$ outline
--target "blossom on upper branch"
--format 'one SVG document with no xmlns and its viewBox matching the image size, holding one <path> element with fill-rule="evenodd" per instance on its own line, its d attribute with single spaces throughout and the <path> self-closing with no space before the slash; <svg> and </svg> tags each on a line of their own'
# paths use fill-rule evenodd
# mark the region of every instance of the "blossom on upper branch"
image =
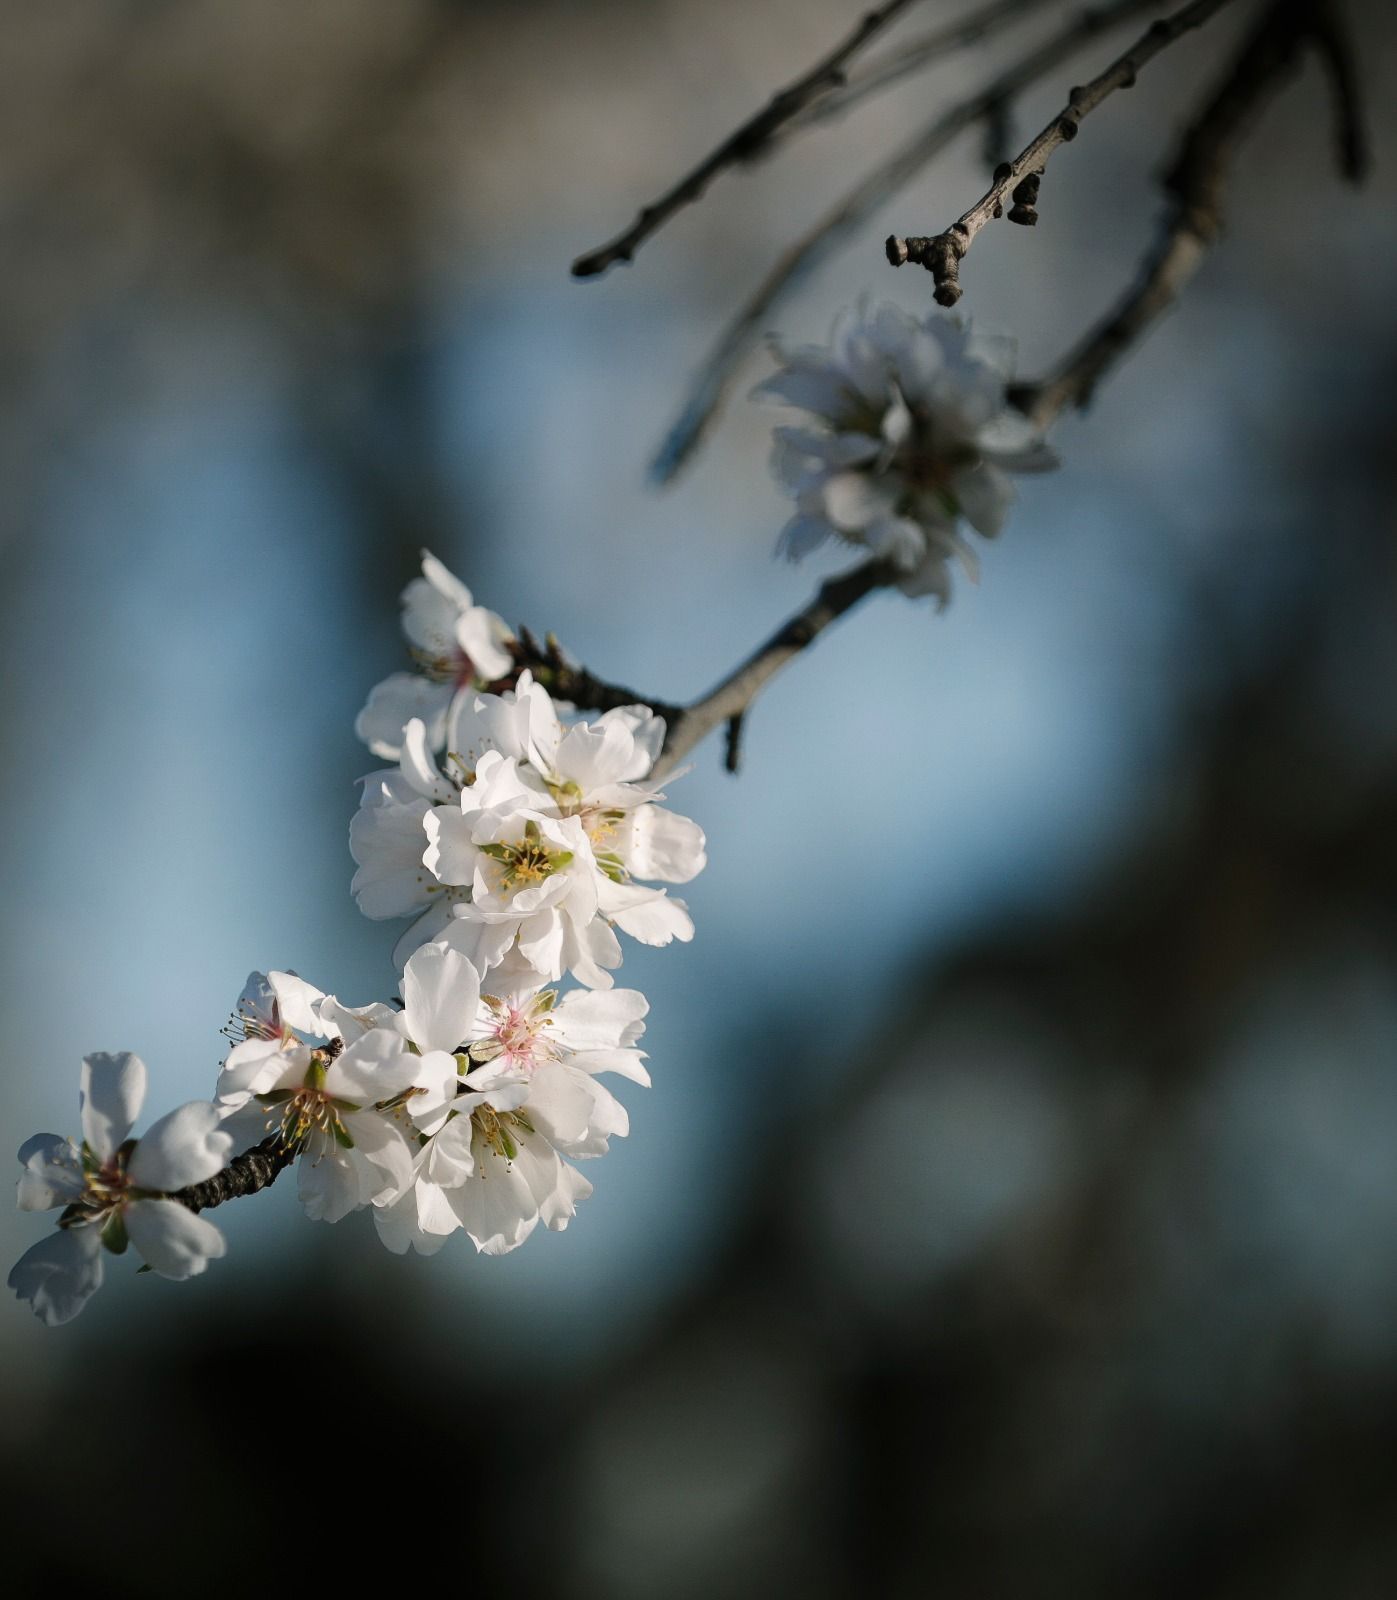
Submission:
<svg viewBox="0 0 1397 1600">
<path fill-rule="evenodd" d="M 167 1195 L 212 1177 L 224 1166 L 234 1141 L 219 1125 L 219 1111 L 208 1103 L 188 1102 L 160 1119 L 137 1141 L 128 1137 L 145 1095 L 147 1076 L 145 1065 L 134 1054 L 92 1054 L 83 1059 L 80 1084 L 81 1144 L 52 1134 L 36 1134 L 19 1149 L 23 1171 L 18 1188 L 18 1204 L 23 1211 L 63 1208 L 58 1233 L 33 1246 L 11 1270 L 7 1283 L 50 1326 L 73 1318 L 103 1281 L 103 1251 L 121 1254 L 131 1245 L 153 1271 L 180 1280 L 204 1271 L 209 1260 L 224 1255 L 225 1243 L 217 1227 Z"/>
<path fill-rule="evenodd" d="M 944 603 L 950 592 L 949 560 L 956 557 L 973 579 L 979 565 L 959 521 L 990 539 L 999 532 L 1015 496 L 1008 472 L 1041 471 L 1057 463 L 1026 418 L 1007 403 L 1011 351 L 1005 342 L 972 336 L 956 318 L 934 314 L 921 323 L 889 304 L 870 310 L 864 305 L 837 318 L 828 347 L 779 353 L 783 368 L 753 393 L 811 413 L 815 425 L 776 429 L 772 468 L 798 507 L 780 536 L 780 547 L 794 561 L 833 535 L 890 561 L 902 575 L 899 586 L 909 595 L 934 594 Z"/>
<path fill-rule="evenodd" d="M 422 551 L 422 576 L 409 582 L 401 597 L 403 625 L 418 671 L 393 673 L 374 688 L 355 722 L 355 734 L 383 759 L 396 759 L 401 751 L 403 730 L 413 718 L 423 721 L 432 748 L 439 751 L 444 744 L 447 715 L 454 699 L 508 674 L 513 662 L 505 647 L 514 635 L 498 615 L 474 604 L 470 590 L 427 551 Z"/>
</svg>

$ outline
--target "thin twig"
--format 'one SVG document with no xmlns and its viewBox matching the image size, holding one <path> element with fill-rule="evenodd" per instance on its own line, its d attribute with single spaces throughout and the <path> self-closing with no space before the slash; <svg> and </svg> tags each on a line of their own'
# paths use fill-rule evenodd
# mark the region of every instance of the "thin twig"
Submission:
<svg viewBox="0 0 1397 1600">
<path fill-rule="evenodd" d="M 698 199 L 718 172 L 752 158 L 773 136 L 779 128 L 818 96 L 843 82 L 843 66 L 862 48 L 918 0 L 891 0 L 868 11 L 842 43 L 769 101 L 660 198 L 642 210 L 633 225 L 610 242 L 575 259 L 570 270 L 575 278 L 598 276 L 618 262 L 631 262 L 636 250 L 682 208 Z"/>
<path fill-rule="evenodd" d="M 961 296 L 959 265 L 986 223 L 1003 215 L 1011 195 L 1016 203 L 1009 211 L 1010 220 L 1034 223 L 1037 183 L 1056 148 L 1076 137 L 1081 120 L 1116 91 L 1132 86 L 1143 67 L 1178 38 L 1210 20 L 1230 0 L 1194 0 L 1169 17 L 1158 20 L 1120 57 L 1088 83 L 1070 90 L 1068 103 L 1013 161 L 1000 166 L 988 191 L 946 231 L 935 236 L 889 237 L 885 247 L 889 262 L 896 267 L 911 262 L 924 266 L 936 278 L 935 300 L 944 306 L 953 306 Z"/>
<path fill-rule="evenodd" d="M 729 324 L 698 371 L 681 412 L 665 438 L 650 468 L 653 479 L 662 483 L 671 482 L 693 454 L 727 398 L 741 361 L 769 327 L 772 310 L 812 271 L 964 131 L 987 118 L 991 118 L 1041 76 L 1059 65 L 1086 41 L 1159 4 L 1161 0 L 1118 0 L 1083 12 L 999 73 L 976 93 L 944 111 L 867 174 L 799 240 L 782 253 L 754 293 Z"/>
<path fill-rule="evenodd" d="M 1369 143 L 1363 115 L 1357 69 L 1351 40 L 1335 5 L 1325 0 L 1316 6 L 1311 32 L 1313 42 L 1329 74 L 1334 101 L 1340 165 L 1343 173 L 1352 183 L 1363 182 L 1370 165 Z"/>
<path fill-rule="evenodd" d="M 1307 43 L 1327 59 L 1333 45 L 1328 8 L 1306 0 L 1278 0 L 1263 13 L 1236 53 L 1218 88 L 1187 132 L 1163 183 L 1171 199 L 1159 239 L 1146 258 L 1136 282 L 1119 306 L 1085 336 L 1048 380 L 1018 389 L 1010 397 L 1035 423 L 1044 428 L 1068 408 L 1085 408 L 1104 375 L 1179 295 L 1220 233 L 1227 165 L 1263 103 L 1299 69 L 1302 49 Z M 1362 167 L 1351 162 L 1348 127 L 1360 125 L 1355 97 L 1345 93 L 1335 105 L 1341 131 L 1341 167 L 1350 178 Z"/>
<path fill-rule="evenodd" d="M 779 131 L 762 154 L 783 146 L 794 135 L 816 125 L 844 117 L 856 105 L 955 52 L 977 44 L 1055 0 L 993 0 L 990 4 L 908 41 L 905 45 L 868 61 L 850 73 L 845 83 L 812 101 Z"/>
<path fill-rule="evenodd" d="M 769 680 L 813 642 L 830 625 L 874 591 L 896 581 L 898 574 L 888 563 L 875 558 L 825 582 L 810 603 L 792 617 L 758 649 L 705 696 L 683 710 L 669 722 L 664 747 L 652 775 L 659 781 L 672 772 L 682 759 L 712 731 L 743 716 Z"/>
</svg>

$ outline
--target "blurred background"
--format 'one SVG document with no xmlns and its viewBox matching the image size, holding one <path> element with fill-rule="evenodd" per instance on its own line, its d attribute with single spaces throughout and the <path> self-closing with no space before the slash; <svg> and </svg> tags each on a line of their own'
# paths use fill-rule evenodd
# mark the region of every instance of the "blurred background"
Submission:
<svg viewBox="0 0 1397 1600">
<path fill-rule="evenodd" d="M 775 684 L 751 716 L 739 778 L 706 746 L 671 797 L 709 831 L 711 867 L 690 889 L 695 944 L 627 954 L 626 980 L 649 994 L 653 1091 L 626 1090 L 633 1121 L 570 1230 L 489 1261 L 459 1237 L 432 1261 L 389 1257 L 363 1215 L 330 1230 L 301 1218 L 291 1183 L 217 1214 L 231 1252 L 199 1281 L 176 1286 L 118 1263 L 82 1319 L 48 1332 L 12 1299 L 0 1307 L 0 1500 L 21 1530 L 3 1564 L 22 1595 L 77 1581 L 115 1597 L 286 1593 L 391 1560 L 409 1580 L 600 1596 L 1379 1597 L 1397 1592 L 1397 463 L 1393 453 L 1396 13 L 1350 0 L 1377 161 L 1362 193 L 1335 178 L 1326 85 L 1314 64 L 1272 106 L 1235 166 L 1226 236 L 1184 301 L 1057 439 L 1063 470 L 1028 482 L 1009 528 L 947 612 L 876 596 Z M 854 0 L 46 0 L 5 0 L 0 58 L 0 648 L 5 666 L 3 1120 L 8 1140 L 76 1127 L 76 1063 L 90 1049 L 136 1049 L 151 1067 L 151 1114 L 211 1090 L 225 1019 L 250 968 L 289 965 L 355 1003 L 393 993 L 392 928 L 360 919 L 348 893 L 353 780 L 373 766 L 350 730 L 369 685 L 403 664 L 395 598 L 427 545 L 510 620 L 550 629 L 597 672 L 672 699 L 697 695 L 808 595 L 821 572 L 771 560 L 784 506 L 765 466 L 773 414 L 738 398 L 675 488 L 649 488 L 645 468 L 708 345 L 778 252 L 895 143 L 1071 12 L 1057 4 L 724 181 L 621 270 L 581 285 L 566 270 L 853 24 Z M 1237 6 L 1101 110 L 1045 179 L 1038 230 L 991 229 L 966 267 L 964 309 L 1042 371 L 1122 289 L 1155 227 L 1158 169 L 1251 7 Z M 772 330 L 804 341 L 860 292 L 929 308 L 930 279 L 882 263 L 884 233 L 937 231 L 985 187 L 984 140 L 969 134 L 809 281 Z M 1011 109 L 1020 144 L 1140 21 L 1086 49 Z M 40 1235 L 39 1219 L 0 1213 L 9 1259 Z M 890 44 L 970 6 L 924 0 Z"/>
</svg>

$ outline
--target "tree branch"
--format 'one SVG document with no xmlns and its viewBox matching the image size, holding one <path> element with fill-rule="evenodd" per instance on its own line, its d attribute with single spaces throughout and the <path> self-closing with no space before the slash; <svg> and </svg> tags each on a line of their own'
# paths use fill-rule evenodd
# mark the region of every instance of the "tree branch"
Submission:
<svg viewBox="0 0 1397 1600">
<path fill-rule="evenodd" d="M 767 328 L 772 311 L 815 268 L 964 131 L 981 121 L 1001 116 L 1004 107 L 1040 77 L 1060 64 L 1085 42 L 1136 14 L 1157 7 L 1160 0 L 1118 0 L 1083 12 L 1010 65 L 970 97 L 945 110 L 870 172 L 802 238 L 783 252 L 754 293 L 723 332 L 697 374 L 681 412 L 665 438 L 651 466 L 651 475 L 661 483 L 672 481 L 692 455 L 716 417 L 733 384 L 740 363 Z"/>
<path fill-rule="evenodd" d="M 843 68 L 846 62 L 917 0 L 890 0 L 868 11 L 842 43 L 791 84 L 774 95 L 767 105 L 747 120 L 672 188 L 641 211 L 633 225 L 608 243 L 575 259 L 570 270 L 575 278 L 598 276 L 617 263 L 631 261 L 636 250 L 677 212 L 700 197 L 711 180 L 726 168 L 752 159 L 788 121 L 820 95 L 844 82 Z"/>
<path fill-rule="evenodd" d="M 1308 44 L 1331 62 L 1336 39 L 1347 54 L 1329 7 L 1310 0 L 1279 0 L 1264 11 L 1236 53 L 1220 84 L 1186 134 L 1163 183 L 1171 201 L 1159 239 L 1146 258 L 1136 283 L 1118 307 L 1082 339 L 1051 378 L 1011 393 L 1012 401 L 1042 428 L 1069 408 L 1085 408 L 1102 378 L 1186 286 L 1220 232 L 1227 167 L 1261 107 L 1299 68 L 1302 50 Z M 1336 105 L 1340 128 L 1341 165 L 1347 177 L 1362 172 L 1363 163 L 1351 160 L 1354 149 L 1362 147 L 1361 123 L 1351 81 Z"/>
<path fill-rule="evenodd" d="M 1071 89 L 1068 103 L 1013 161 L 998 168 L 990 189 L 946 231 L 935 236 L 889 237 L 885 247 L 889 262 L 896 267 L 910 261 L 925 267 L 936 279 L 935 299 L 943 306 L 953 306 L 961 296 L 959 265 L 986 223 L 1001 216 L 1012 196 L 1009 220 L 1029 224 L 1035 223 L 1038 182 L 1056 148 L 1076 137 L 1081 120 L 1116 91 L 1133 85 L 1140 70 L 1179 37 L 1205 23 L 1230 0 L 1194 0 L 1171 16 L 1157 21 L 1119 58 L 1085 85 Z"/>
<path fill-rule="evenodd" d="M 301 1149 L 299 1140 L 285 1141 L 279 1131 L 234 1159 L 227 1167 L 207 1180 L 172 1193 L 168 1197 L 196 1213 L 234 1199 L 257 1193 L 271 1185 L 285 1168 L 295 1160 Z"/>
<path fill-rule="evenodd" d="M 923 70 L 957 50 L 981 43 L 997 30 L 1007 28 L 1053 0 L 993 0 L 990 4 L 908 41 L 903 47 L 869 61 L 849 74 L 844 84 L 813 100 L 778 131 L 762 154 L 770 154 L 773 147 L 780 147 L 794 135 L 816 125 L 843 117 L 860 102 Z"/>
</svg>

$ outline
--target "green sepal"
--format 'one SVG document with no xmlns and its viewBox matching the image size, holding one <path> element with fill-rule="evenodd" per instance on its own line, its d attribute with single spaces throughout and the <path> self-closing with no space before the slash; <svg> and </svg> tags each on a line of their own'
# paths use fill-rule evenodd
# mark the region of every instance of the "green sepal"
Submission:
<svg viewBox="0 0 1397 1600">
<path fill-rule="evenodd" d="M 512 859 L 513 852 L 508 845 L 501 843 L 482 843 L 478 848 L 497 862 L 506 863 Z"/>
<path fill-rule="evenodd" d="M 306 1073 L 304 1081 L 304 1085 L 316 1090 L 323 1090 L 327 1076 L 327 1066 L 322 1060 L 313 1057 Z"/>
<path fill-rule="evenodd" d="M 332 1130 L 336 1143 L 345 1149 L 353 1149 L 355 1145 L 352 1137 L 340 1119 L 336 1116 L 332 1125 Z"/>
<path fill-rule="evenodd" d="M 574 853 L 570 851 L 558 851 L 550 854 L 549 862 L 550 872 L 560 870 L 571 864 L 574 859 Z"/>
<path fill-rule="evenodd" d="M 100 1236 L 104 1248 L 117 1255 L 124 1254 L 128 1247 L 129 1240 L 123 1213 L 120 1209 L 114 1211 L 102 1226 Z"/>
<path fill-rule="evenodd" d="M 517 1146 L 505 1127 L 501 1125 L 499 1129 L 499 1136 L 506 1159 L 512 1161 L 516 1159 L 518 1154 Z"/>
</svg>

